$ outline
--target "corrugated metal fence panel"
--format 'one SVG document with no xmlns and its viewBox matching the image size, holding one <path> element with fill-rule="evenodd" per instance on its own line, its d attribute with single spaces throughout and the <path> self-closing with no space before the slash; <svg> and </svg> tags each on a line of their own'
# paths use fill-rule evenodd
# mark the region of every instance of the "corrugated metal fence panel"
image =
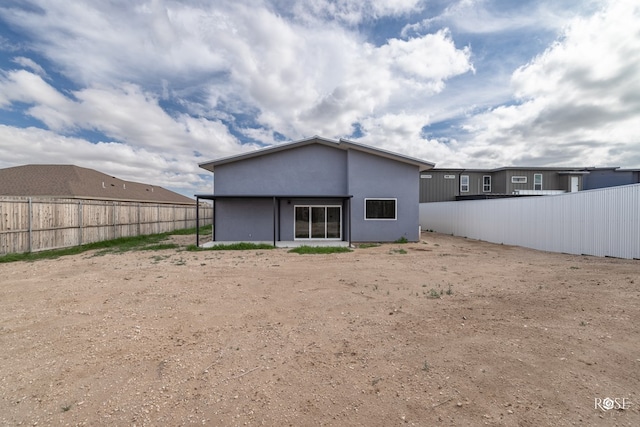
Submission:
<svg viewBox="0 0 640 427">
<path fill-rule="evenodd" d="M 546 251 L 640 259 L 640 184 L 630 185 L 549 196 L 435 203 L 424 203 L 420 205 L 420 224 L 423 230 L 430 230 L 497 243 L 522 246 Z"/>
<path fill-rule="evenodd" d="M 166 232 L 178 229 L 196 227 L 196 210 L 194 205 L 166 205 L 146 203 L 67 199 L 51 199 L 2 196 L 0 200 L 0 255 L 67 247 L 123 237 Z M 200 226 L 210 225 L 212 221 L 212 206 L 199 206 Z"/>
</svg>

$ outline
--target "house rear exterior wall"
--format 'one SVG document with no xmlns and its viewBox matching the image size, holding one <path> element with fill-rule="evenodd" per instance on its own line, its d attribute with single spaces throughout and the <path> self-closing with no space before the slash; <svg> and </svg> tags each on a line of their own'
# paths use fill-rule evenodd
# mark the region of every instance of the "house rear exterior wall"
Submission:
<svg viewBox="0 0 640 427">
<path fill-rule="evenodd" d="M 352 242 L 391 241 L 404 237 L 410 241 L 419 241 L 419 192 L 418 167 L 355 150 L 348 150 L 348 180 L 349 184 L 348 193 L 354 195 L 351 201 Z M 365 220 L 365 198 L 392 198 L 397 199 L 397 220 Z"/>
<path fill-rule="evenodd" d="M 319 144 L 312 144 L 227 164 L 216 166 L 214 177 L 215 195 L 337 195 L 346 193 L 346 152 Z"/>
<path fill-rule="evenodd" d="M 214 229 L 216 241 L 273 241 L 273 199 L 248 199 L 224 199 L 216 200 L 215 205 L 215 220 Z"/>
</svg>

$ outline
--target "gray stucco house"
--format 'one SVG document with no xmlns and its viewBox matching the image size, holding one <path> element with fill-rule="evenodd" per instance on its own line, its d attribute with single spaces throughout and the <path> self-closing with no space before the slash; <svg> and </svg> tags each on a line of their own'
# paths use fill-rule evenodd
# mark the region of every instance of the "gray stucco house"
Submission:
<svg viewBox="0 0 640 427">
<path fill-rule="evenodd" d="M 214 242 L 264 242 L 279 246 L 342 244 L 354 242 L 390 242 L 403 237 L 410 241 L 419 241 L 419 182 L 416 178 L 418 172 L 433 168 L 433 163 L 341 139 L 337 141 L 315 136 L 311 138 L 198 164 L 203 168 L 214 173 L 214 194 L 195 195 L 197 199 L 213 200 L 214 206 Z"/>
</svg>

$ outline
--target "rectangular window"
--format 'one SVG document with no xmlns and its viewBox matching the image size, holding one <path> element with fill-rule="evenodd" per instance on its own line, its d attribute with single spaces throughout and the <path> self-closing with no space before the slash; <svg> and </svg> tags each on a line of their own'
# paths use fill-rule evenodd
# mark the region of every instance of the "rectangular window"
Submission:
<svg viewBox="0 0 640 427">
<path fill-rule="evenodd" d="M 295 218 L 294 233 L 295 239 L 341 239 L 341 206 L 295 206 Z"/>
<path fill-rule="evenodd" d="M 483 192 L 491 192 L 491 176 L 489 176 L 485 175 L 484 177 L 483 175 Z"/>
<path fill-rule="evenodd" d="M 444 175 L 444 179 L 455 179 L 455 175 Z"/>
<path fill-rule="evenodd" d="M 431 179 L 432 177 L 432 175 L 428 174 L 422 174 L 421 173 L 420 178 L 427 179 Z"/>
<path fill-rule="evenodd" d="M 365 199 L 365 220 L 397 220 L 397 199 Z"/>
<path fill-rule="evenodd" d="M 514 183 L 527 183 L 527 177 L 525 176 L 512 176 L 511 178 L 511 182 Z"/>
<path fill-rule="evenodd" d="M 469 192 L 469 176 L 467 175 L 461 175 L 460 180 L 460 192 Z"/>
<path fill-rule="evenodd" d="M 534 174 L 534 190 L 542 190 L 543 186 L 542 181 L 542 174 Z"/>
</svg>

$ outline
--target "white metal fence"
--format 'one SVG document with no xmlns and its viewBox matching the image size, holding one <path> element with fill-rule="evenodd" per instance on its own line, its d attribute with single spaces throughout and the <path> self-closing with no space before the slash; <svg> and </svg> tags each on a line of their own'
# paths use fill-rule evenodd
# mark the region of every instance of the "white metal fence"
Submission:
<svg viewBox="0 0 640 427">
<path fill-rule="evenodd" d="M 640 184 L 548 196 L 420 204 L 420 224 L 423 231 L 428 230 L 486 241 L 514 245 L 555 252 L 635 259 L 640 259 Z"/>
</svg>

